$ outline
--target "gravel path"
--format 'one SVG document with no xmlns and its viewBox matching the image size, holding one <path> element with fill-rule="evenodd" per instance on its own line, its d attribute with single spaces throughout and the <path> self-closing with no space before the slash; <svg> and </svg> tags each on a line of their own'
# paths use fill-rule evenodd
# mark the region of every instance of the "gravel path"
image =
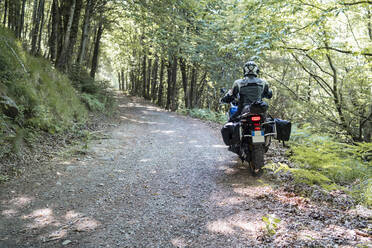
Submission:
<svg viewBox="0 0 372 248">
<path fill-rule="evenodd" d="M 237 161 L 237 156 L 227 151 L 218 132 L 203 122 L 164 111 L 135 98 L 122 97 L 120 105 L 120 125 L 104 132 L 109 138 L 95 141 L 90 145 L 86 156 L 66 159 L 57 159 L 35 171 L 32 175 L 26 175 L 0 187 L 0 247 L 255 247 L 279 247 L 328 246 L 353 247 L 358 244 L 367 244 L 371 241 L 370 236 L 358 235 L 359 222 L 365 225 L 369 217 L 352 211 L 348 212 L 315 205 L 307 200 L 270 185 L 268 178 L 257 179 L 250 176 L 248 170 Z M 281 219 L 276 235 L 270 237 L 261 216 L 274 215 Z M 339 220 L 344 215 L 345 221 Z"/>
</svg>

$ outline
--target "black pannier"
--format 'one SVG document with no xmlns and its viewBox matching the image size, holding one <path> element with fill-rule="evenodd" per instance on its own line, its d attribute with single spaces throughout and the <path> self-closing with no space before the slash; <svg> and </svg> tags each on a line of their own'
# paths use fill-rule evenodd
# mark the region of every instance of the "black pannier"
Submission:
<svg viewBox="0 0 372 248">
<path fill-rule="evenodd" d="M 276 139 L 284 141 L 288 141 L 290 137 L 291 131 L 291 122 L 289 121 L 278 119 L 276 118 L 274 119 L 276 128 L 277 135 Z"/>
<path fill-rule="evenodd" d="M 238 144 L 240 141 L 240 124 L 238 123 L 228 122 L 222 127 L 221 132 L 223 139 L 224 143 L 228 146 L 235 144 Z"/>
</svg>

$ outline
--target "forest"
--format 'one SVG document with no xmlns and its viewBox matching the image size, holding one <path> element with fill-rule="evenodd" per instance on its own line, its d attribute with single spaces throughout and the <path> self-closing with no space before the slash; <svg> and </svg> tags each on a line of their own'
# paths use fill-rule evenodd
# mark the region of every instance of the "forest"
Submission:
<svg viewBox="0 0 372 248">
<path fill-rule="evenodd" d="M 324 131 L 350 142 L 369 142 L 371 138 L 371 52 L 372 31 L 370 1 L 323 1 L 309 3 L 304 1 L 132 1 L 70 0 L 66 1 L 30 0 L 4 0 L 0 2 L 2 24 L 14 33 L 31 54 L 50 60 L 59 71 L 71 73 L 81 68 L 89 72 L 90 77 L 94 79 L 97 72 L 100 52 L 102 64 L 110 67 L 111 78 L 118 80 L 120 89 L 145 98 L 173 111 L 180 109 L 207 108 L 219 112 L 220 87 L 230 87 L 235 80 L 241 77 L 243 62 L 253 58 L 261 65 L 262 75 L 270 83 L 275 95 L 274 100 L 270 103 L 273 114 L 302 123 L 310 123 L 320 131 Z"/>
<path fill-rule="evenodd" d="M 242 77 L 242 67 L 246 61 L 253 60 L 260 65 L 261 72 L 260 76 L 269 83 L 274 95 L 269 102 L 270 114 L 276 117 L 291 120 L 295 127 L 290 154 L 294 161 L 302 165 L 300 173 L 308 171 L 316 174 L 299 177 L 308 182 L 324 184 L 329 188 L 340 187 L 345 189 L 357 179 L 362 179 L 352 190 L 360 200 L 371 204 L 371 178 L 372 90 L 372 18 L 371 1 L 333 0 L 322 1 L 290 0 L 261 1 L 257 0 L 36 0 L 0 0 L 1 40 L 0 68 L 1 120 L 2 141 L 1 158 L 12 156 L 21 140 L 30 138 L 31 133 L 38 130 L 51 133 L 63 132 L 85 122 L 90 111 L 106 112 L 114 108 L 112 88 L 143 98 L 167 110 L 215 121 L 224 122 L 226 108 L 220 104 L 220 88 L 230 88 L 235 80 Z M 319 171 L 326 177 L 314 179 Z"/>
<path fill-rule="evenodd" d="M 372 164 L 372 0 L 0 0 L 0 247 L 277 247 L 371 247 Z M 221 128 L 227 121 L 228 106 L 221 103 L 222 89 L 230 89 L 235 80 L 243 78 L 243 66 L 248 61 L 254 61 L 260 68 L 259 76 L 269 84 L 274 96 L 267 101 L 271 117 L 290 121 L 293 126 L 289 142 L 272 141 L 266 148 L 266 139 L 262 130 L 260 176 L 249 173 L 242 156 L 231 153 L 223 143 Z M 240 136 L 253 138 L 258 124 L 249 135 Z M 242 151 L 255 147 L 251 143 Z"/>
</svg>

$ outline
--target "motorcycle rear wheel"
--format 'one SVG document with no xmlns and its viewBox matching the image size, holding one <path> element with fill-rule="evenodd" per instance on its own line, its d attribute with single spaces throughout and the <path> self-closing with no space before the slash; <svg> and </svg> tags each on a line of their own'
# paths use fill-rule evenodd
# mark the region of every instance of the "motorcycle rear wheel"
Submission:
<svg viewBox="0 0 372 248">
<path fill-rule="evenodd" d="M 264 152 L 265 154 L 264 147 L 261 145 L 254 147 L 252 153 L 252 161 L 249 163 L 250 171 L 252 175 L 253 176 L 258 177 L 262 175 L 263 174 L 263 170 L 262 168 L 264 165 Z"/>
</svg>

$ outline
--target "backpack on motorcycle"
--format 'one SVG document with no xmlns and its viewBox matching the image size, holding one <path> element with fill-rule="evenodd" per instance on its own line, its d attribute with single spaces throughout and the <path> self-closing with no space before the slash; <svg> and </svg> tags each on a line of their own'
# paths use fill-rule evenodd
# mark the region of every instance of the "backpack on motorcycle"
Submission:
<svg viewBox="0 0 372 248">
<path fill-rule="evenodd" d="M 222 127 L 221 132 L 224 143 L 228 146 L 235 144 L 238 144 L 240 141 L 240 124 L 238 123 L 228 122 Z"/>
<path fill-rule="evenodd" d="M 276 138 L 278 140 L 284 141 L 288 141 L 290 137 L 291 131 L 291 122 L 289 121 L 283 120 L 276 118 L 274 119 L 275 123 L 277 135 Z"/>
<path fill-rule="evenodd" d="M 268 104 L 266 102 L 262 101 L 257 101 L 253 102 L 250 106 L 250 112 L 254 114 L 261 114 L 265 113 L 268 109 Z"/>
</svg>

